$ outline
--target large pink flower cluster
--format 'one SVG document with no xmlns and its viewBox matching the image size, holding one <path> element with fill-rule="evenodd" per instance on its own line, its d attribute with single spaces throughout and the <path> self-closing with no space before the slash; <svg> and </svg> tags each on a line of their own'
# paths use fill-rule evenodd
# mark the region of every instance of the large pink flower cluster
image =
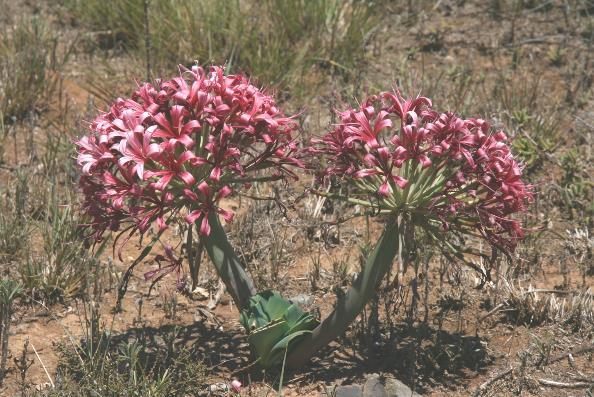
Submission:
<svg viewBox="0 0 594 397">
<path fill-rule="evenodd" d="M 517 240 L 524 236 L 519 222 L 511 217 L 514 213 L 525 210 L 527 202 L 532 199 L 531 188 L 521 180 L 522 168 L 512 155 L 505 134 L 501 131 L 493 131 L 487 121 L 479 119 L 463 119 L 450 112 L 440 113 L 433 109 L 431 99 L 423 97 L 405 100 L 398 92 L 387 92 L 369 98 L 357 108 L 337 112 L 340 121 L 322 138 L 313 140 L 313 152 L 326 158 L 326 164 L 321 173 L 323 177 L 336 176 L 346 178 L 355 185 L 350 197 L 363 196 L 368 200 L 357 200 L 358 204 L 366 204 L 383 212 L 408 213 L 427 226 L 440 225 L 444 228 L 482 235 L 495 245 L 506 250 L 513 249 Z"/>
<path fill-rule="evenodd" d="M 282 178 L 291 174 L 290 166 L 302 166 L 295 156 L 297 146 L 293 136 L 297 125 L 291 117 L 287 117 L 277 108 L 274 98 L 250 83 L 246 77 L 239 75 L 225 75 L 221 67 L 213 66 L 208 72 L 196 66 L 190 70 L 184 69 L 179 77 L 142 86 L 128 99 L 118 99 L 107 112 L 100 115 L 91 123 L 90 133 L 76 142 L 78 153 L 77 161 L 83 173 L 80 182 L 84 195 L 83 211 L 91 216 L 87 237 L 100 241 L 106 230 L 127 230 L 145 232 L 154 222 L 163 230 L 172 215 L 183 216 L 190 225 L 199 222 L 200 233 L 207 235 L 211 232 L 207 215 L 214 210 L 229 222 L 234 213 L 220 206 L 220 200 L 256 180 Z M 260 172 L 267 169 L 273 171 L 265 176 Z"/>
</svg>

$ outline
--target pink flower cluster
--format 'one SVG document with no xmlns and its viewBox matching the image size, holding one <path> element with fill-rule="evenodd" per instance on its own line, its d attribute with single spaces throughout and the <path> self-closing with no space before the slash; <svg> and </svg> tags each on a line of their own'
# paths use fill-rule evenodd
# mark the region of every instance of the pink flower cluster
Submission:
<svg viewBox="0 0 594 397">
<path fill-rule="evenodd" d="M 182 215 L 190 225 L 200 221 L 200 234 L 209 235 L 210 227 L 207 217 L 214 210 L 230 222 L 234 213 L 220 206 L 221 199 L 259 179 L 278 179 L 294 175 L 290 170 L 291 166 L 303 166 L 295 156 L 297 145 L 293 136 L 297 125 L 291 117 L 287 117 L 277 108 L 274 98 L 250 83 L 246 77 L 239 75 L 224 75 L 222 67 L 212 66 L 208 72 L 196 66 L 190 70 L 183 69 L 179 77 L 140 86 L 129 99 L 117 99 L 108 111 L 97 117 L 90 125 L 90 133 L 77 141 L 77 162 L 83 172 L 80 183 L 84 196 L 83 211 L 93 219 L 88 225 L 87 237 L 100 241 L 106 230 L 127 230 L 145 232 L 154 222 L 162 229 L 166 228 L 171 216 Z M 273 172 L 265 177 L 260 173 L 268 168 Z"/>
<path fill-rule="evenodd" d="M 493 244 L 507 250 L 512 250 L 517 240 L 523 237 L 523 231 L 518 221 L 511 218 L 512 214 L 525 210 L 527 204 L 532 198 L 531 187 L 521 180 L 522 168 L 511 154 L 506 135 L 501 131 L 493 131 L 487 121 L 479 119 L 463 119 L 450 112 L 440 113 L 433 109 L 431 99 L 423 97 L 405 100 L 398 92 L 387 92 L 369 98 L 358 107 L 337 113 L 340 120 L 324 137 L 312 141 L 312 153 L 326 157 L 326 165 L 321 173 L 322 177 L 345 177 L 355 184 L 354 194 L 369 197 L 369 206 L 392 212 L 407 213 L 449 229 L 479 233 Z"/>
</svg>

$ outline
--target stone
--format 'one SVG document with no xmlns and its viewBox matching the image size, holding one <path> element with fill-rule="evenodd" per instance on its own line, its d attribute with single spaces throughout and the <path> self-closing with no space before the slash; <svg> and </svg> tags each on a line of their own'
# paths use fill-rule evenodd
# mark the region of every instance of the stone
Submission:
<svg viewBox="0 0 594 397">
<path fill-rule="evenodd" d="M 363 387 L 363 394 L 362 392 L 363 397 L 388 397 L 388 395 L 384 386 L 384 385 L 377 374 L 369 376 Z"/>
<path fill-rule="evenodd" d="M 362 397 L 362 389 L 361 385 L 348 385 L 344 386 L 340 386 L 336 387 L 334 396 L 338 397 Z"/>
<path fill-rule="evenodd" d="M 349 385 L 336 387 L 335 392 L 335 397 L 422 397 L 421 395 L 413 391 L 406 385 L 402 382 L 391 377 L 381 377 L 377 374 L 371 374 L 367 376 L 364 385 Z"/>
<path fill-rule="evenodd" d="M 304 307 L 310 306 L 313 302 L 313 296 L 308 294 L 299 294 L 289 299 L 292 302 L 298 305 L 303 308 Z"/>
<path fill-rule="evenodd" d="M 402 382 L 396 379 L 392 378 L 387 378 L 385 381 L 385 385 L 386 395 L 390 397 L 422 397 L 421 395 L 415 392 Z"/>
</svg>

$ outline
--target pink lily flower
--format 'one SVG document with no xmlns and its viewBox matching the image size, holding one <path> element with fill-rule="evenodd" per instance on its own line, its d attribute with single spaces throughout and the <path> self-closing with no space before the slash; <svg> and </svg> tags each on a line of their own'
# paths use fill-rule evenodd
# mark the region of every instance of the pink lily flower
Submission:
<svg viewBox="0 0 594 397">
<path fill-rule="evenodd" d="M 521 167 L 512 155 L 503 132 L 492 132 L 489 123 L 478 118 L 463 119 L 452 113 L 440 113 L 433 109 L 431 100 L 421 96 L 405 100 L 397 89 L 395 93 L 383 93 L 368 98 L 358 108 L 337 112 L 341 121 L 322 137 L 313 139 L 307 152 L 315 156 L 318 165 L 320 156 L 324 158 L 326 166 L 318 173 L 320 178 L 335 177 L 355 184 L 351 195 L 369 199 L 356 202 L 389 212 L 409 211 L 418 214 L 428 221 L 441 223 L 445 229 L 460 228 L 460 220 L 464 220 L 465 231 L 479 230 L 486 239 L 504 249 L 511 250 L 522 233 L 519 223 L 511 218 L 514 213 L 523 211 L 532 199 L 531 187 L 521 180 Z M 400 120 L 400 128 L 394 128 L 396 118 Z"/>
<path fill-rule="evenodd" d="M 194 141 L 190 137 L 193 132 L 201 126 L 198 120 L 188 120 L 186 123 L 185 119 L 189 113 L 183 106 L 175 105 L 170 110 L 170 114 L 171 120 L 168 120 L 166 116 L 162 113 L 152 116 L 159 126 L 152 135 L 156 138 L 161 138 L 168 139 L 171 146 L 175 146 L 178 142 L 185 146 L 187 149 L 191 149 L 194 145 Z"/>
<path fill-rule="evenodd" d="M 133 169 L 141 180 L 144 178 L 144 170 L 145 162 L 154 157 L 161 152 L 160 146 L 156 143 L 151 143 L 152 133 L 149 131 L 138 130 L 134 132 L 130 132 L 125 135 L 125 138 L 118 142 L 115 148 L 123 155 L 118 159 L 118 163 L 123 166 L 130 162 L 134 164 Z"/>
<path fill-rule="evenodd" d="M 242 181 L 249 173 L 268 171 L 273 179 L 295 177 L 289 167 L 303 167 L 298 146 L 293 136 L 296 126 L 293 115 L 287 118 L 277 106 L 273 97 L 251 83 L 247 77 L 240 75 L 225 75 L 223 68 L 214 66 L 207 70 L 194 65 L 190 70 L 180 67 L 180 74 L 172 79 L 140 84 L 130 98 L 117 98 L 106 112 L 101 113 L 90 124 L 90 132 L 76 141 L 78 166 L 82 173 L 80 184 L 84 197 L 82 209 L 90 218 L 84 228 L 86 237 L 99 242 L 106 231 L 128 230 L 126 241 L 136 233 L 143 234 L 154 225 L 160 230 L 165 229 L 173 216 L 177 222 L 183 217 L 191 224 L 198 223 L 199 233 L 206 235 L 211 232 L 207 217 L 213 212 L 222 216 L 227 223 L 232 221 L 234 213 L 222 204 L 221 200 L 236 191 L 249 188 L 249 183 Z"/>
</svg>

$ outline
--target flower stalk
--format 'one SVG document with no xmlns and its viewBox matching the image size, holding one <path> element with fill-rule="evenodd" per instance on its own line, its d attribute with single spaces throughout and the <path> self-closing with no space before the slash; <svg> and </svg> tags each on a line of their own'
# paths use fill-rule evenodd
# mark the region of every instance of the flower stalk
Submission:
<svg viewBox="0 0 594 397">
<path fill-rule="evenodd" d="M 211 226 L 210 235 L 201 237 L 205 248 L 219 276 L 224 283 L 233 300 L 240 310 L 245 309 L 249 304 L 249 299 L 257 292 L 249 275 L 247 274 L 229 241 L 216 213 L 209 213 L 209 222 Z"/>
<path fill-rule="evenodd" d="M 390 220 L 386 226 L 382 236 L 369 256 L 361 272 L 357 277 L 343 299 L 338 301 L 334 310 L 326 319 L 300 342 L 287 358 L 287 365 L 294 368 L 302 366 L 321 349 L 345 332 L 350 324 L 354 321 L 370 299 L 375 295 L 378 286 L 392 265 L 396 256 L 402 257 L 403 239 L 403 219 L 399 218 Z"/>
</svg>

